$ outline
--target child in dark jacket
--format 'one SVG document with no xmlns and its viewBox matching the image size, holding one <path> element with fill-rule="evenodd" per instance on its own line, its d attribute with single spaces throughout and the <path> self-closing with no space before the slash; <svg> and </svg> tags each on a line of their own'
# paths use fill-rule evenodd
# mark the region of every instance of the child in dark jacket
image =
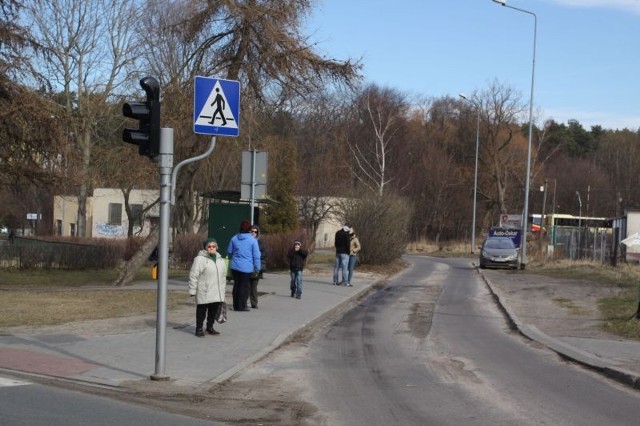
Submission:
<svg viewBox="0 0 640 426">
<path fill-rule="evenodd" d="M 307 250 L 302 249 L 300 241 L 294 241 L 293 246 L 289 251 L 287 255 L 290 266 L 290 274 L 291 278 L 290 283 L 291 297 L 301 298 L 302 290 L 302 273 L 306 258 L 308 254 Z"/>
</svg>

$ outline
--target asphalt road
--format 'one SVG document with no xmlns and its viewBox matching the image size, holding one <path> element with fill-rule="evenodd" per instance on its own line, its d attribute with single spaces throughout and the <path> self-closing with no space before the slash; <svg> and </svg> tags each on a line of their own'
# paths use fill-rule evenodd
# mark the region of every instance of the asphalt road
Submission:
<svg viewBox="0 0 640 426">
<path fill-rule="evenodd" d="M 159 410 L 126 403 L 85 393 L 76 392 L 55 387 L 51 387 L 22 380 L 17 380 L 10 377 L 0 376 L 0 424 L 7 426 L 27 425 L 32 426 L 47 426 L 102 425 L 107 426 L 116 425 L 157 426 L 164 425 L 168 426 L 181 425 L 210 425 L 217 424 L 184 416 L 167 413 Z"/>
<path fill-rule="evenodd" d="M 529 341 L 511 331 L 487 289 L 467 260 L 408 257 L 414 266 L 390 282 L 389 287 L 374 294 L 311 341 L 303 357 L 291 357 L 295 364 L 286 367 L 305 375 L 308 401 L 318 408 L 317 423 L 360 425 L 439 425 L 462 424 L 487 425 L 513 424 L 592 425 L 636 425 L 640 416 L 640 394 L 560 359 L 556 354 Z"/>
</svg>

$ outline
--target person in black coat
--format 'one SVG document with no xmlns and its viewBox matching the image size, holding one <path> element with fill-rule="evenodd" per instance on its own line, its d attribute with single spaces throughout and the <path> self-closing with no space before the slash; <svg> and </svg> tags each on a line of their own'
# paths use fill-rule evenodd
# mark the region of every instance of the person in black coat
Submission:
<svg viewBox="0 0 640 426">
<path fill-rule="evenodd" d="M 266 264 L 267 252 L 266 247 L 263 241 L 260 237 L 260 229 L 257 225 L 253 225 L 250 232 L 257 239 L 260 252 L 261 260 L 261 267 L 259 272 L 255 272 L 251 275 L 250 282 L 250 288 L 249 297 L 252 308 L 257 309 L 258 307 L 258 283 L 266 269 Z"/>
<path fill-rule="evenodd" d="M 295 297 L 300 300 L 302 292 L 302 273 L 306 258 L 308 254 L 307 250 L 302 249 L 300 241 L 294 241 L 293 246 L 288 252 L 287 256 L 289 260 L 290 270 L 290 276 L 291 278 L 290 283 L 291 297 Z"/>
<path fill-rule="evenodd" d="M 333 275 L 333 285 L 345 285 L 349 282 L 348 271 L 348 267 L 350 247 L 350 226 L 346 223 L 342 228 L 337 231 L 335 235 L 334 243 L 336 251 L 336 257 Z M 339 282 L 339 271 L 341 271 L 341 279 Z"/>
</svg>

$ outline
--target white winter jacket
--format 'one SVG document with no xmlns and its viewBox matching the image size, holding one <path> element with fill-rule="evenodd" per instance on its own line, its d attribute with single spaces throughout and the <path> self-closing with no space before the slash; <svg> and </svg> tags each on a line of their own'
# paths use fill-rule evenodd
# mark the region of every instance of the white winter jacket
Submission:
<svg viewBox="0 0 640 426">
<path fill-rule="evenodd" d="M 216 257 L 215 261 L 211 258 L 206 250 L 200 250 L 198 254 L 194 259 L 189 275 L 189 295 L 195 295 L 197 304 L 205 304 L 225 301 L 226 277 L 226 263 L 220 254 L 216 253 Z"/>
</svg>

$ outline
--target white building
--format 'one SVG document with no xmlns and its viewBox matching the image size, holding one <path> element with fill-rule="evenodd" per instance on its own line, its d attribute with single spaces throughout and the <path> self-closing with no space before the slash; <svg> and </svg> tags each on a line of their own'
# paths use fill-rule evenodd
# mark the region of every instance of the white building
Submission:
<svg viewBox="0 0 640 426">
<path fill-rule="evenodd" d="M 127 236 L 129 221 L 125 211 L 124 195 L 120 189 L 99 188 L 94 190 L 92 198 L 88 196 L 86 210 L 87 214 L 87 238 L 123 238 Z M 159 196 L 159 190 L 132 190 L 129 196 L 129 202 L 132 210 L 133 230 L 135 235 L 145 236 L 149 233 L 151 222 L 159 219 L 159 205 L 157 204 L 142 216 L 144 209 L 155 202 Z M 77 228 L 77 218 L 78 202 L 76 196 L 62 196 L 54 196 L 54 203 L 53 222 L 56 235 L 65 236 L 76 236 Z"/>
<path fill-rule="evenodd" d="M 124 195 L 120 189 L 106 188 L 97 188 L 87 200 L 87 233 L 86 238 L 126 238 L 129 222 L 125 210 Z M 151 224 L 159 219 L 159 203 L 143 215 L 144 209 L 155 202 L 159 196 L 159 190 L 132 190 L 129 196 L 129 202 L 133 211 L 134 229 L 134 235 L 145 236 L 149 234 Z M 76 196 L 56 195 L 54 199 L 53 224 L 56 236 L 76 236 L 77 230 L 77 216 L 78 204 Z M 330 214 L 319 224 L 316 234 L 315 248 L 333 248 L 335 233 L 343 224 L 334 215 Z M 337 199 L 329 199 L 335 203 Z"/>
</svg>

